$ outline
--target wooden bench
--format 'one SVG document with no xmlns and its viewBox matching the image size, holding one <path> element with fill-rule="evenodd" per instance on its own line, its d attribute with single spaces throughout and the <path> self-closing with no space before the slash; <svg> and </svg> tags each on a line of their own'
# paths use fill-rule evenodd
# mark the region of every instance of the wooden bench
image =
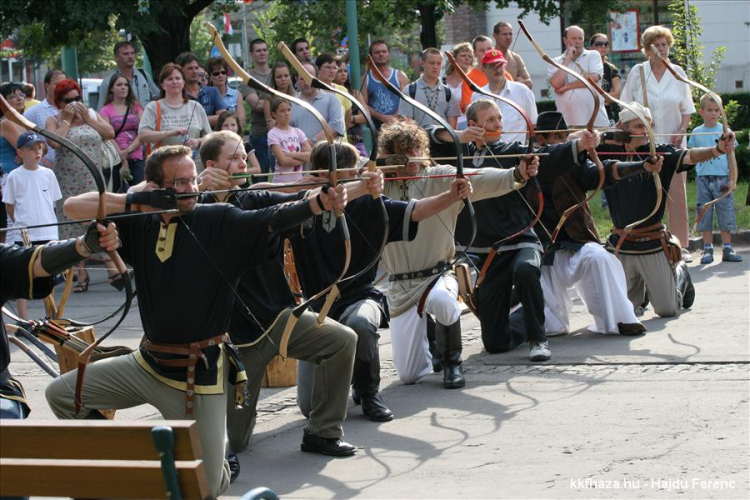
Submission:
<svg viewBox="0 0 750 500">
<path fill-rule="evenodd" d="M 121 422 L 88 420 L 84 421 L 46 421 L 0 420 L 0 496 L 66 496 L 76 498 L 192 498 L 206 499 L 210 497 L 201 451 L 197 424 L 193 421 L 163 421 Z"/>
</svg>

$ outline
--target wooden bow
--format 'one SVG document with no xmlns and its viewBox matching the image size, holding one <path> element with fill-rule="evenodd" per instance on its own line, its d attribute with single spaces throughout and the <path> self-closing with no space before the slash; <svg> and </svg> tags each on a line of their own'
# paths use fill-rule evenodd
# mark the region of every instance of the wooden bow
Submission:
<svg viewBox="0 0 750 500">
<path fill-rule="evenodd" d="M 371 56 L 368 54 L 367 63 L 369 69 L 375 78 L 380 82 L 392 93 L 398 97 L 421 111 L 426 115 L 431 117 L 445 129 L 450 134 L 455 146 L 457 163 L 456 170 L 456 178 L 464 178 L 463 165 L 463 152 L 461 144 L 455 131 L 447 122 L 444 118 L 434 111 L 406 95 L 396 87 L 380 72 Z M 472 226 L 471 233 L 471 237 L 464 249 L 454 260 L 448 268 L 452 268 L 455 263 L 466 255 L 467 250 L 473 243 L 476 237 L 477 231 L 477 225 L 475 211 L 471 201 L 468 197 L 463 200 L 465 207 L 469 214 Z"/>
<path fill-rule="evenodd" d="M 594 101 L 592 114 L 587 123 L 586 128 L 589 132 L 594 133 L 594 124 L 600 108 L 600 97 L 584 76 L 557 62 L 547 54 L 531 35 L 523 22 L 519 20 L 519 26 L 532 45 L 544 61 L 570 75 L 583 84 L 591 94 Z M 562 215 L 560 220 L 554 230 L 552 235 L 550 245 L 554 244 L 561 229 L 566 221 L 574 211 L 585 205 L 600 191 L 604 184 L 605 180 L 605 174 L 604 167 L 600 160 L 594 147 L 587 148 L 589 156 L 596 166 L 599 173 L 599 181 L 595 190 L 587 197 L 583 200 L 565 210 Z"/>
<path fill-rule="evenodd" d="M 105 195 L 106 189 L 104 179 L 99 169 L 85 152 L 73 142 L 66 138 L 42 128 L 22 116 L 8 104 L 6 100 L 0 96 L 0 109 L 6 118 L 20 126 L 33 131 L 58 143 L 63 147 L 70 150 L 73 154 L 81 160 L 94 178 L 99 195 L 96 220 L 99 224 L 106 225 L 106 200 Z M 122 322 L 128 313 L 133 300 L 133 289 L 131 280 L 124 263 L 116 251 L 109 251 L 108 254 L 121 276 L 125 285 L 126 299 L 122 307 L 122 314 L 114 326 L 101 336 L 79 355 L 77 379 L 75 393 L 75 409 L 77 415 L 83 406 L 82 393 L 83 380 L 86 367 L 94 351 Z"/>
<path fill-rule="evenodd" d="M 330 148 L 329 185 L 334 188 L 337 184 L 335 144 L 335 135 L 319 112 L 310 104 L 302 100 L 271 88 L 248 74 L 233 58 L 228 52 L 214 26 L 206 21 L 205 25 L 211 35 L 213 42 L 225 60 L 245 84 L 260 92 L 264 92 L 279 98 L 298 105 L 309 111 L 320 123 Z M 335 210 L 335 215 L 344 237 L 345 253 L 345 261 L 341 272 L 334 282 L 301 304 L 293 308 L 283 332 L 279 347 L 279 353 L 283 358 L 287 358 L 288 342 L 292 331 L 296 323 L 301 316 L 310 306 L 314 302 L 322 298 L 330 291 L 335 298 L 338 294 L 338 284 L 347 272 L 351 259 L 351 243 L 347 224 L 342 210 Z M 320 324 L 324 318 L 323 309 L 318 318 Z"/>
<path fill-rule="evenodd" d="M 360 112 L 365 118 L 367 126 L 371 131 L 373 143 L 367 164 L 367 170 L 371 172 L 377 172 L 376 162 L 378 151 L 378 131 L 367 108 L 349 93 L 328 85 L 309 73 L 287 46 L 284 42 L 280 42 L 277 47 L 287 60 L 295 69 L 300 77 L 304 79 L 309 86 L 340 95 L 350 101 Z M 376 265 L 388 241 L 390 230 L 389 219 L 387 210 L 380 194 L 374 194 L 373 197 L 377 202 L 384 225 L 384 234 L 379 247 L 376 251 L 373 259 L 370 263 L 355 274 L 342 279 L 338 284 L 338 289 L 342 289 L 348 283 L 353 283 L 360 277 Z M 330 308 L 324 305 L 318 319 L 321 324 L 322 319 Z M 334 296 L 329 293 L 329 298 Z"/>
<path fill-rule="evenodd" d="M 717 94 L 703 85 L 687 78 L 683 76 L 676 71 L 667 57 L 662 56 L 654 45 L 651 45 L 651 50 L 654 55 L 663 62 L 666 68 L 677 80 L 702 91 L 709 95 L 716 103 L 719 107 L 721 116 L 723 137 L 731 131 L 728 125 L 728 121 L 721 97 Z M 736 188 L 738 177 L 738 167 L 734 150 L 727 152 L 730 180 L 727 191 L 719 197 L 705 204 L 696 219 L 694 227 L 695 232 L 699 223 L 708 210 L 714 205 L 731 194 Z M 684 246 L 687 242 L 682 242 Z"/>
<path fill-rule="evenodd" d="M 649 138 L 649 145 L 650 155 L 653 159 L 657 156 L 656 147 L 653 130 L 651 123 L 647 116 L 641 112 L 638 108 L 613 97 L 605 91 L 596 83 L 589 79 L 591 86 L 603 97 L 632 112 L 637 118 L 641 120 L 645 127 Z M 659 172 L 652 172 L 653 177 L 656 189 L 657 199 L 655 206 L 648 216 L 640 220 L 628 225 L 624 229 L 624 233 L 618 241 L 615 251 L 616 255 L 625 241 L 625 237 L 637 226 L 647 221 L 658 211 L 663 199 L 663 191 Z"/>
<path fill-rule="evenodd" d="M 445 54 L 451 64 L 456 72 L 474 93 L 478 93 L 503 102 L 509 105 L 521 115 L 526 123 L 528 136 L 527 155 L 533 154 L 534 125 L 525 110 L 517 103 L 507 98 L 485 91 L 472 81 L 458 64 L 453 56 L 450 52 L 446 51 Z M 534 227 L 540 219 L 544 209 L 544 198 L 542 190 L 537 178 L 532 176 L 532 180 L 537 196 L 537 210 L 530 224 L 522 229 L 500 240 L 492 245 L 495 249 L 504 243 L 513 239 L 525 233 Z M 478 280 L 475 289 L 482 283 Z"/>
</svg>

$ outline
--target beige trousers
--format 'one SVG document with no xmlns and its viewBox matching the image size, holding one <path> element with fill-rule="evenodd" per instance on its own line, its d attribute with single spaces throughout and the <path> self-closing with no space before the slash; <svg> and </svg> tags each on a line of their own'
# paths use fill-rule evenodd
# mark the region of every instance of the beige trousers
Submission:
<svg viewBox="0 0 750 500">
<path fill-rule="evenodd" d="M 76 416 L 74 403 L 77 369 L 69 372 L 54 380 L 46 389 L 46 397 L 54 414 L 60 419 L 83 419 L 94 409 L 122 409 L 147 404 L 154 406 L 166 420 L 186 420 L 186 392 L 171 388 L 158 380 L 139 365 L 132 354 L 93 362 L 86 369 L 82 395 L 85 408 Z M 194 400 L 194 417 L 198 427 L 204 464 L 212 497 L 216 498 L 228 490 L 230 483 L 230 473 L 228 464 L 225 459 L 226 398 L 225 394 L 207 395 L 196 394 Z M 224 369 L 224 387 L 234 392 L 228 378 L 228 369 Z M 225 357 L 224 367 L 228 367 L 229 363 Z"/>
</svg>

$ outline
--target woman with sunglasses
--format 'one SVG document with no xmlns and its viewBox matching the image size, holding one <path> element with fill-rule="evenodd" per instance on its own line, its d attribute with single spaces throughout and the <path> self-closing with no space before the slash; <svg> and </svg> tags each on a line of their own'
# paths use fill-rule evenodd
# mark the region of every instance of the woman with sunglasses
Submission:
<svg viewBox="0 0 750 500">
<path fill-rule="evenodd" d="M 9 173 L 21 165 L 17 161 L 16 143 L 21 134 L 28 131 L 8 120 L 3 117 L 2 111 L 0 111 L 0 228 L 6 228 L 9 221 L 6 214 L 5 205 L 2 201 L 2 192 Z M 24 103 L 25 95 L 21 86 L 16 83 L 6 83 L 0 87 L 0 93 L 12 108 L 22 114 L 24 110 Z M 21 235 L 14 231 L 8 241 L 13 241 Z M 0 243 L 5 241 L 6 233 L 0 233 Z"/>
<path fill-rule="evenodd" d="M 20 166 L 16 161 L 17 158 L 15 146 L 20 135 L 28 131 L 5 119 L 0 110 L 0 164 L 2 168 L 2 173 L 6 175 Z M 6 83 L 0 87 L 0 93 L 12 108 L 16 110 L 19 114 L 23 114 L 25 95 L 21 85 L 16 83 Z"/>
<path fill-rule="evenodd" d="M 225 60 L 219 56 L 215 58 L 210 58 L 207 62 L 209 85 L 217 88 L 223 99 L 229 111 L 236 113 L 239 119 L 240 128 L 244 129 L 246 122 L 246 114 L 239 91 L 228 86 L 228 66 Z"/>
<path fill-rule="evenodd" d="M 589 42 L 590 50 L 595 50 L 600 54 L 603 64 L 603 77 L 601 81 L 601 87 L 612 96 L 619 99 L 621 88 L 621 78 L 618 69 L 608 60 L 609 47 L 610 45 L 606 34 L 598 33 L 591 37 Z M 611 125 L 614 125 L 618 119 L 619 106 L 612 102 L 607 102 L 605 108 Z"/>
<path fill-rule="evenodd" d="M 106 160 L 104 156 L 104 141 L 115 139 L 114 129 L 107 120 L 83 103 L 81 87 L 75 80 L 66 79 L 57 84 L 54 91 L 54 103 L 58 110 L 58 114 L 47 119 L 46 129 L 70 140 L 82 149 L 100 169 Z M 56 209 L 59 223 L 70 220 L 64 215 L 63 204 L 69 198 L 83 193 L 97 190 L 95 181 L 91 174 L 80 159 L 73 154 L 71 150 L 62 147 L 56 142 L 49 140 L 49 145 L 57 150 L 53 167 L 63 198 L 57 202 Z M 59 227 L 59 235 L 62 240 L 81 236 L 85 231 L 85 226 L 67 224 Z M 87 292 L 89 283 L 89 277 L 83 263 L 79 263 L 77 272 L 78 282 L 73 291 L 76 293 Z"/>
</svg>

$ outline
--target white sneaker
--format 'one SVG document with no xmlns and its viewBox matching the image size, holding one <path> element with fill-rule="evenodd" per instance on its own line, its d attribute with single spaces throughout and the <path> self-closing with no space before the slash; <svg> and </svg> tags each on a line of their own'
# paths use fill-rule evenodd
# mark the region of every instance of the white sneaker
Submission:
<svg viewBox="0 0 750 500">
<path fill-rule="evenodd" d="M 682 248 L 682 261 L 688 263 L 692 263 L 693 259 L 692 255 L 688 249 L 684 248 Z"/>
<path fill-rule="evenodd" d="M 538 342 L 540 341 L 530 341 L 529 344 L 530 350 L 529 355 L 530 361 L 546 361 L 551 358 L 551 354 L 548 341 Z"/>
</svg>

